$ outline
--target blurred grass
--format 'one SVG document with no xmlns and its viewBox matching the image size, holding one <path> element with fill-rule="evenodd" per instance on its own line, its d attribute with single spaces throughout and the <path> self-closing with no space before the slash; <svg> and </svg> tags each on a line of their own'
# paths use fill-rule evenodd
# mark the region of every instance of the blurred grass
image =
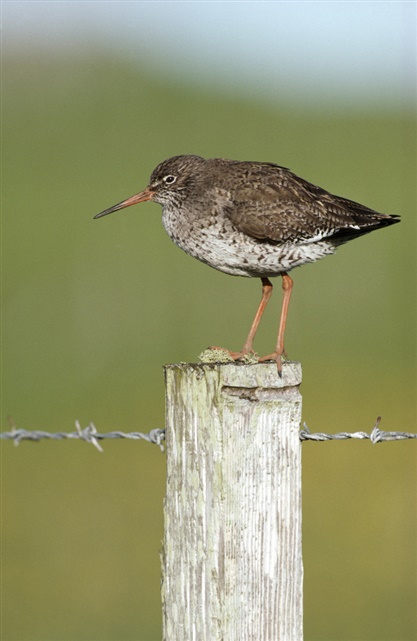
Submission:
<svg viewBox="0 0 417 641">
<path fill-rule="evenodd" d="M 11 413 L 20 428 L 71 431 L 74 419 L 94 421 L 101 432 L 115 429 L 147 431 L 164 425 L 163 362 L 192 361 L 210 343 L 238 349 L 243 342 L 261 293 L 258 281 L 225 277 L 181 253 L 164 234 L 157 204 L 145 204 L 96 222 L 92 215 L 145 187 L 153 166 L 168 156 L 183 153 L 277 162 L 325 188 L 380 210 L 403 215 L 402 225 L 362 238 L 341 249 L 336 257 L 293 273 L 295 284 L 287 337 L 288 354 L 303 363 L 304 417 L 312 431 L 370 430 L 378 413 L 383 415 L 382 429 L 416 430 L 416 277 L 415 127 L 413 110 L 393 113 L 383 109 L 336 110 L 331 104 L 312 112 L 307 105 L 262 104 L 253 96 L 247 99 L 162 81 L 154 71 L 88 50 L 76 58 L 52 57 L 35 50 L 19 57 L 3 56 L 2 224 L 3 246 L 3 373 L 2 420 Z M 152 641 L 160 638 L 159 550 L 163 532 L 164 455 L 148 444 L 106 442 L 104 456 L 82 443 L 2 445 L 3 637 L 5 641 L 129 640 Z M 416 638 L 416 495 L 415 444 L 305 443 L 304 448 L 304 527 L 306 639 L 352 641 L 411 641 Z M 280 302 L 279 280 L 257 342 L 259 353 L 269 351 L 275 339 Z"/>
</svg>

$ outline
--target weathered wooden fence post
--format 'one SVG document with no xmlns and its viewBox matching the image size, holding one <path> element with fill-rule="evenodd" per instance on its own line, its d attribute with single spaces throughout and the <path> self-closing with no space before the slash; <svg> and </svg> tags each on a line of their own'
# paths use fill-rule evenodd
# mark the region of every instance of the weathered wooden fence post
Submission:
<svg viewBox="0 0 417 641">
<path fill-rule="evenodd" d="M 288 362 L 283 365 L 282 379 L 278 377 L 275 364 L 166 365 L 166 415 L 167 489 L 164 509 L 165 521 L 162 586 L 164 641 L 302 641 L 302 583 L 303 575 L 301 541 L 301 449 L 299 435 L 301 416 L 301 364 Z"/>
</svg>

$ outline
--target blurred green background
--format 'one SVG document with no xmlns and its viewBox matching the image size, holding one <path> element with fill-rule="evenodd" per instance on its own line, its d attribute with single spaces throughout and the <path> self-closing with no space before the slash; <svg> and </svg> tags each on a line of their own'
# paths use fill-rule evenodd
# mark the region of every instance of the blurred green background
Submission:
<svg viewBox="0 0 417 641">
<path fill-rule="evenodd" d="M 3 287 L 2 430 L 7 430 L 9 413 L 21 428 L 72 431 L 75 419 L 95 423 L 99 431 L 145 431 L 164 426 L 163 363 L 194 360 L 210 343 L 236 349 L 242 346 L 260 296 L 260 281 L 227 277 L 192 259 L 175 247 L 162 228 L 160 206 L 150 203 L 93 222 L 93 215 L 145 187 L 152 169 L 163 159 L 181 153 L 276 162 L 329 190 L 385 212 L 402 214 L 402 224 L 356 240 L 338 251 L 337 256 L 291 273 L 295 282 L 286 340 L 289 356 L 303 363 L 303 417 L 312 431 L 370 431 L 379 414 L 385 430 L 416 431 L 416 152 L 415 107 L 403 68 L 409 58 L 397 56 L 404 92 L 378 97 L 370 85 L 334 96 L 319 65 L 305 92 L 286 91 L 285 78 L 271 80 L 272 93 L 259 90 L 242 68 L 239 85 L 213 69 L 211 77 L 199 71 L 188 3 L 176 3 L 176 28 L 183 39 L 184 58 L 172 60 L 168 49 L 160 51 L 161 32 L 137 27 L 138 52 L 130 40 L 123 50 L 124 23 L 115 20 L 113 31 L 120 47 L 100 39 L 99 22 L 104 3 L 74 3 L 79 8 L 89 4 L 91 22 L 79 22 L 82 33 L 64 29 L 69 3 L 55 3 L 53 24 L 44 18 L 54 3 L 39 3 L 30 14 L 28 3 L 4 3 L 2 101 L 2 257 Z M 165 477 L 165 454 L 145 442 L 104 442 L 104 455 L 79 442 L 2 444 L 2 641 L 155 641 L 161 637 L 159 552 L 163 535 L 162 507 Z M 343 442 L 303 444 L 304 505 L 305 639 L 313 641 L 411 641 L 416 639 L 416 442 L 383 443 Z M 281 299 L 280 280 L 255 344 L 260 354 L 270 351 L 275 341 Z M 168 3 L 110 3 L 119 19 L 128 5 L 139 5 L 144 19 L 151 6 L 162 22 Z M 235 48 L 246 51 L 240 2 L 234 9 Z M 294 29 L 296 22 L 287 2 L 274 19 Z M 313 55 L 298 33 L 302 67 Z M 227 3 L 208 3 L 220 20 Z M 17 38 L 19 19 L 31 37 Z M 267 22 L 265 3 L 253 3 Z M 317 5 L 316 28 L 327 3 Z M 276 66 L 285 51 L 278 43 Z M 294 79 L 298 72 L 295 63 L 288 76 Z M 317 53 L 324 41 L 314 39 Z"/>
</svg>

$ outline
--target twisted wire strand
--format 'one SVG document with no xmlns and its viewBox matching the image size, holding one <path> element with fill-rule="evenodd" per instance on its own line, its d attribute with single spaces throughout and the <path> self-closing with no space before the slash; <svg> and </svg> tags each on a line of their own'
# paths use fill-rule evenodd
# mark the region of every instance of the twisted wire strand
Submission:
<svg viewBox="0 0 417 641">
<path fill-rule="evenodd" d="M 374 427 L 370 434 L 362 431 L 354 432 L 342 432 L 333 434 L 321 433 L 311 433 L 305 422 L 303 425 L 304 429 L 300 431 L 300 440 L 303 441 L 309 440 L 314 441 L 343 440 L 354 439 L 369 440 L 374 444 L 386 441 L 417 439 L 417 433 L 412 433 L 396 431 L 391 431 L 387 432 L 379 429 L 379 425 L 381 421 L 381 417 L 378 417 Z"/>
<path fill-rule="evenodd" d="M 98 441 L 106 439 L 119 439 L 144 440 L 159 446 L 162 452 L 164 449 L 163 442 L 165 438 L 165 429 L 154 429 L 147 433 L 135 432 L 125 433 L 121 431 L 114 431 L 102 434 L 98 432 L 93 422 L 91 422 L 83 429 L 77 419 L 75 422 L 76 431 L 68 433 L 66 432 L 57 432 L 53 433 L 39 430 L 32 430 L 18 429 L 13 425 L 10 432 L 0 432 L 0 439 L 7 440 L 12 440 L 16 446 L 23 440 L 35 441 L 39 441 L 43 439 L 54 440 L 61 440 L 72 439 L 81 440 L 93 444 L 100 452 L 104 451 Z"/>
<path fill-rule="evenodd" d="M 81 428 L 78 419 L 75 423 L 76 430 L 72 432 L 58 432 L 52 433 L 47 431 L 18 429 L 12 422 L 10 432 L 0 432 L 0 440 L 12 440 L 16 446 L 22 441 L 59 440 L 73 439 L 80 440 L 93 444 L 99 451 L 104 452 L 99 441 L 106 439 L 117 439 L 144 440 L 150 443 L 158 445 L 163 452 L 164 450 L 165 430 L 161 428 L 152 429 L 149 433 L 135 432 L 126 433 L 119 430 L 101 434 L 97 430 L 94 423 L 90 422 L 85 428 Z M 353 432 L 342 432 L 333 434 L 327 433 L 311 433 L 305 422 L 300 433 L 300 441 L 313 441 L 320 442 L 332 440 L 345 440 L 352 439 L 369 440 L 374 444 L 386 441 L 393 441 L 413 439 L 417 439 L 417 434 L 399 431 L 392 431 L 386 432 L 378 428 L 382 417 L 378 417 L 371 433 L 361 431 Z"/>
</svg>

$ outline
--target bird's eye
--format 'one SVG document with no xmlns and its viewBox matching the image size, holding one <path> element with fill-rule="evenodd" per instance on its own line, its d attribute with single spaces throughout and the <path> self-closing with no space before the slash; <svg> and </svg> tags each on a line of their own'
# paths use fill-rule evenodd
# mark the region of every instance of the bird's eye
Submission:
<svg viewBox="0 0 417 641">
<path fill-rule="evenodd" d="M 168 175 L 164 177 L 163 180 L 166 184 L 173 184 L 176 180 L 176 176 L 172 175 Z"/>
</svg>

